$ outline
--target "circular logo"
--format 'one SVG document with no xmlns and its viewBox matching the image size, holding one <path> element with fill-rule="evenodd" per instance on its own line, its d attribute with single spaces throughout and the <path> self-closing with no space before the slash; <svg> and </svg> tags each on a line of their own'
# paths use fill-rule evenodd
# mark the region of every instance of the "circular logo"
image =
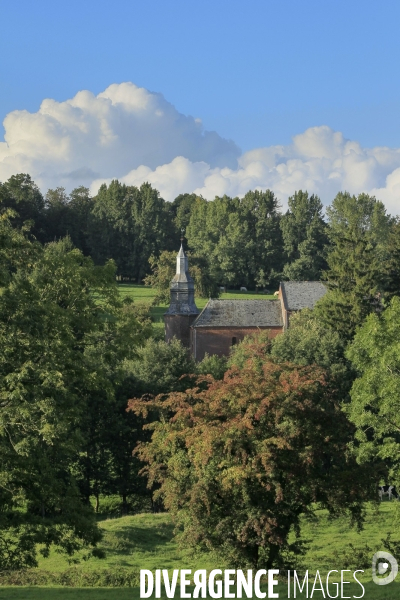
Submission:
<svg viewBox="0 0 400 600">
<path fill-rule="evenodd" d="M 380 552 L 375 553 L 372 560 L 372 577 L 375 584 L 380 585 L 386 585 L 392 582 L 396 577 L 398 573 L 398 564 L 395 558 L 389 553 L 382 551 L 378 551 Z M 388 573 L 385 577 L 382 576 Z M 381 562 L 383 560 L 386 562 Z M 390 572 L 388 572 L 390 567 Z"/>
</svg>

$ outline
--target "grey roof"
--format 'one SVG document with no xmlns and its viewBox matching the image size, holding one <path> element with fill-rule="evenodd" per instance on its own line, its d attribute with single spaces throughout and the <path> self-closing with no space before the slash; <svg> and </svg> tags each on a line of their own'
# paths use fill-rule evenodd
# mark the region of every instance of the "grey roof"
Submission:
<svg viewBox="0 0 400 600">
<path fill-rule="evenodd" d="M 276 327 L 283 326 L 280 300 L 228 300 L 210 299 L 205 307 L 193 324 L 193 327 Z"/>
<path fill-rule="evenodd" d="M 290 311 L 295 310 L 300 310 L 304 308 L 313 308 L 315 304 L 327 291 L 327 289 L 323 283 L 318 281 L 285 281 L 280 284 L 284 305 L 286 309 Z"/>
</svg>

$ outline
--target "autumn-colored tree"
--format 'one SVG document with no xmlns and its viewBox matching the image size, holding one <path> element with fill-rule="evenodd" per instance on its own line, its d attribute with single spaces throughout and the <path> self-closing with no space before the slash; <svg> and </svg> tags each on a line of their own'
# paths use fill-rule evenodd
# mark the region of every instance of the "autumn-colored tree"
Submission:
<svg viewBox="0 0 400 600">
<path fill-rule="evenodd" d="M 368 486 L 361 482 L 362 471 L 347 454 L 346 445 L 352 434 L 352 429 L 330 387 L 326 385 L 325 374 L 321 367 L 274 363 L 261 349 L 240 368 L 234 366 L 227 371 L 222 381 L 216 381 L 209 376 L 199 378 L 197 388 L 157 398 L 153 401 L 131 400 L 128 408 L 145 417 L 158 414 L 158 419 L 147 426 L 152 432 L 151 442 L 139 444 L 137 454 L 146 464 L 143 470 L 148 476 L 149 486 L 159 486 L 154 497 L 161 498 L 176 523 L 181 543 L 189 548 L 214 550 L 232 565 L 256 568 L 289 565 L 294 553 L 301 552 L 300 515 L 311 515 L 317 506 L 326 507 L 332 515 L 347 513 L 359 524 L 362 520 L 362 501 L 366 496 Z M 296 532 L 296 542 L 289 543 L 290 531 Z"/>
</svg>

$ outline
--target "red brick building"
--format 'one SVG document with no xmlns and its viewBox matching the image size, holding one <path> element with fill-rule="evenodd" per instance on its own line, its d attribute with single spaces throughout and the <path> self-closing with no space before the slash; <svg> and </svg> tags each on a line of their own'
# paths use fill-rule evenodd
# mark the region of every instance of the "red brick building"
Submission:
<svg viewBox="0 0 400 600">
<path fill-rule="evenodd" d="M 188 271 L 188 260 L 181 245 L 177 258 L 177 272 L 171 283 L 171 301 L 169 309 L 164 315 L 165 325 L 165 338 L 168 342 L 175 336 L 188 349 L 196 361 L 201 361 L 206 353 L 210 355 L 228 356 L 232 347 L 246 336 L 261 330 L 269 330 L 271 339 L 290 326 L 290 314 L 304 308 L 313 308 L 315 304 L 326 292 L 326 288 L 321 282 L 305 281 L 297 281 L 281 282 L 277 300 L 228 300 L 210 299 L 200 315 L 194 300 L 194 283 Z"/>
<path fill-rule="evenodd" d="M 191 353 L 196 361 L 201 361 L 206 353 L 210 355 L 228 356 L 232 347 L 242 340 L 246 336 L 261 330 L 268 330 L 273 338 L 284 330 L 280 300 L 226 300 L 210 299 L 206 306 L 191 326 Z"/>
</svg>

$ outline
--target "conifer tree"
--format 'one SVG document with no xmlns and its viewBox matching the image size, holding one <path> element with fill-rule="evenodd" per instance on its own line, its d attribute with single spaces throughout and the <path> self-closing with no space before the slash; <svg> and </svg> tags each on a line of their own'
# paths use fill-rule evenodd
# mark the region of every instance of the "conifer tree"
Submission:
<svg viewBox="0 0 400 600">
<path fill-rule="evenodd" d="M 317 303 L 315 310 L 324 323 L 339 332 L 344 339 L 350 339 L 369 313 L 382 310 L 382 301 L 386 286 L 387 278 L 385 273 L 388 257 L 387 243 L 393 219 L 387 214 L 383 203 L 365 194 L 361 194 L 357 197 L 344 192 L 337 195 L 331 207 L 327 209 L 330 228 L 329 233 L 331 247 L 327 257 L 328 269 L 324 275 L 329 292 Z"/>
</svg>

